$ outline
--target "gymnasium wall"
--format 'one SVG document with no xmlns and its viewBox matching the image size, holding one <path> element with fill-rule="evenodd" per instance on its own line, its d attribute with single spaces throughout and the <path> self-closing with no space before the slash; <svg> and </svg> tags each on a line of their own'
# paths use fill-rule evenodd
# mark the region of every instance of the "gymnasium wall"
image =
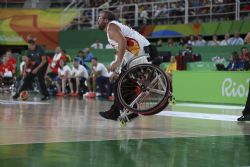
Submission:
<svg viewBox="0 0 250 167">
<path fill-rule="evenodd" d="M 79 30 L 81 31 L 73 30 L 61 31 L 59 34 L 59 44 L 62 48 L 69 49 L 83 49 L 90 46 L 92 44 L 98 39 L 104 44 L 104 48 L 107 43 L 108 43 L 106 35 L 106 33 L 98 29 L 91 29 L 87 30 Z"/>
<path fill-rule="evenodd" d="M 37 39 L 37 43 L 42 45 L 46 47 L 46 49 L 53 49 L 58 46 L 59 40 L 58 34 L 62 27 L 70 23 L 72 19 L 76 17 L 75 12 L 71 12 L 67 14 L 64 18 L 64 23 L 61 22 L 62 14 L 62 9 L 46 9 L 42 10 L 36 9 L 0 9 L 0 45 L 27 45 L 27 36 L 29 35 L 34 37 Z"/>
<path fill-rule="evenodd" d="M 249 32 L 250 28 L 250 20 L 246 20 L 242 21 L 225 21 L 221 22 L 205 23 L 199 23 L 193 24 L 195 23 L 186 24 L 166 25 L 159 25 L 151 26 L 153 25 L 145 26 L 143 27 L 140 32 L 142 34 L 145 36 L 152 38 L 173 37 L 179 37 L 188 36 L 192 34 L 195 35 L 199 34 L 205 36 L 210 36 L 215 34 L 218 35 L 223 35 L 227 33 L 231 34 L 235 32 L 240 32 L 241 34 L 245 34 Z"/>
</svg>

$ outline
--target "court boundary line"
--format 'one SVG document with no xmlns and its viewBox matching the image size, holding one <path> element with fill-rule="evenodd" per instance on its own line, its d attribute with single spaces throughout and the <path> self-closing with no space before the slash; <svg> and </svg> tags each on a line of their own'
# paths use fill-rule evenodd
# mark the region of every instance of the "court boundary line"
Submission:
<svg viewBox="0 0 250 167">
<path fill-rule="evenodd" d="M 185 118 L 202 119 L 212 120 L 225 121 L 237 121 L 237 118 L 240 116 L 234 115 L 217 114 L 201 113 L 188 112 L 178 111 L 163 111 L 155 115 L 162 116 L 177 117 L 181 118 Z"/>
</svg>

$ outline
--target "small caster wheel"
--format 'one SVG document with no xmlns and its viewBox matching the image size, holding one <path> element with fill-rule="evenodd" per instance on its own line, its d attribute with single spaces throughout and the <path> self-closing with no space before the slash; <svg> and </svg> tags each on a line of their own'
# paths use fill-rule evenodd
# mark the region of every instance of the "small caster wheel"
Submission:
<svg viewBox="0 0 250 167">
<path fill-rule="evenodd" d="M 177 104 L 176 103 L 176 100 L 174 96 L 170 96 L 168 100 L 169 103 L 173 105 Z"/>
<path fill-rule="evenodd" d="M 126 121 L 123 119 L 121 119 L 119 120 L 120 124 L 121 129 L 122 128 L 126 127 Z"/>
</svg>

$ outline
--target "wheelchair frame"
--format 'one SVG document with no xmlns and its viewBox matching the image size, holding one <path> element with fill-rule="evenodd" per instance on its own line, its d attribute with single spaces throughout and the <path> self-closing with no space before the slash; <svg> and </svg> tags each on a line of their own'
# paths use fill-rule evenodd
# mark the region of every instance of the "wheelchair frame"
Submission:
<svg viewBox="0 0 250 167">
<path fill-rule="evenodd" d="M 144 59 L 150 57 L 147 55 L 135 57 L 128 62 L 125 67 L 122 68 L 122 72 L 119 78 L 117 88 L 117 93 L 118 99 L 124 108 L 123 111 L 120 111 L 120 116 L 118 119 L 123 127 L 129 120 L 127 116 L 131 112 L 143 115 L 153 115 L 160 112 L 174 99 L 171 91 L 170 90 L 171 85 L 169 80 L 164 71 L 158 66 L 154 65 L 149 62 L 142 61 L 143 63 L 140 62 L 140 58 Z M 157 102 L 152 102 L 157 99 Z M 140 63 L 133 63 L 137 61 Z"/>
</svg>

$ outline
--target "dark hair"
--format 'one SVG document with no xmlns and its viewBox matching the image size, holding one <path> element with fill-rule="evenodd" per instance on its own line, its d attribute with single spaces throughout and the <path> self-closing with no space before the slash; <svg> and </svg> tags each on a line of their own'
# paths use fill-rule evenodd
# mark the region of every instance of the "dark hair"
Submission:
<svg viewBox="0 0 250 167">
<path fill-rule="evenodd" d="M 116 20 L 115 16 L 113 12 L 108 10 L 104 10 L 100 12 L 106 13 L 105 14 L 106 19 L 108 19 L 110 21 Z"/>
<path fill-rule="evenodd" d="M 97 57 L 94 57 L 90 60 L 96 60 L 97 61 L 98 60 Z"/>
<path fill-rule="evenodd" d="M 83 51 L 81 50 L 79 50 L 78 53 L 83 53 Z"/>
<path fill-rule="evenodd" d="M 74 57 L 74 62 L 76 62 L 80 63 L 81 62 L 81 58 L 77 57 Z"/>
<path fill-rule="evenodd" d="M 249 48 L 244 46 L 240 48 L 242 49 L 240 50 L 247 49 Z"/>
<path fill-rule="evenodd" d="M 33 39 L 29 39 L 31 40 L 28 40 L 28 44 L 35 44 L 35 41 Z"/>
</svg>

